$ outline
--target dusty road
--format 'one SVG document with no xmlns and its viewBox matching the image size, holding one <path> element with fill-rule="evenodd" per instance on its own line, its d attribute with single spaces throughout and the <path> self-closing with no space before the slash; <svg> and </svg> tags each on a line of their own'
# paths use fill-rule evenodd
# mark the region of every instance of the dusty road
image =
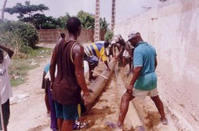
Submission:
<svg viewBox="0 0 199 131">
<path fill-rule="evenodd" d="M 42 74 L 44 67 L 49 61 L 50 58 L 45 58 L 39 63 L 39 67 L 28 72 L 27 79 L 25 83 L 13 88 L 13 93 L 14 95 L 11 101 L 11 115 L 9 124 L 8 129 L 10 131 L 50 131 L 49 118 L 47 115 L 45 106 L 44 101 L 44 91 L 45 90 L 41 89 Z M 119 110 L 120 99 L 125 89 L 125 85 L 129 82 L 129 78 L 126 77 L 126 70 L 121 70 L 120 73 L 114 73 L 104 92 L 101 96 L 96 104 L 87 115 L 82 118 L 89 123 L 88 128 L 83 130 L 94 131 L 110 131 L 115 130 L 106 125 L 109 123 L 116 123 L 118 118 Z M 129 117 L 125 120 L 125 131 L 133 131 L 137 123 L 140 123 L 140 120 L 136 110 L 131 108 L 131 113 L 128 112 Z M 96 71 L 102 72 L 105 67 L 104 64 L 100 64 Z M 155 124 L 153 123 L 151 124 L 156 126 L 160 122 L 157 116 L 155 119 Z M 153 121 L 154 117 L 150 117 L 149 121 Z M 156 116 L 158 115 L 157 109 L 155 111 Z M 164 126 L 160 128 L 165 128 Z M 170 130 L 173 131 L 175 130 Z"/>
<path fill-rule="evenodd" d="M 10 122 L 8 128 L 10 131 L 14 131 L 18 130 L 23 131 L 50 131 L 49 124 L 49 117 L 47 116 L 46 109 L 44 103 L 44 90 L 41 89 L 41 85 L 42 75 L 43 68 L 48 61 L 46 58 L 43 62 L 41 62 L 39 67 L 29 72 L 26 83 L 14 88 L 13 89 L 14 96 L 14 100 L 12 100 L 11 109 L 11 117 Z M 82 118 L 89 123 L 88 128 L 83 130 L 94 131 L 111 131 L 116 130 L 109 127 L 107 123 L 116 123 L 118 118 L 119 110 L 119 105 L 121 96 L 124 90 L 124 86 L 125 86 L 123 82 L 121 82 L 125 77 L 120 74 L 113 74 L 112 79 L 107 86 L 104 92 L 99 99 L 98 103 L 92 108 L 88 115 Z M 127 119 L 125 122 L 125 131 L 134 131 L 133 126 L 131 122 Z M 135 117 L 138 117 L 136 113 L 133 113 L 132 118 L 136 124 L 139 120 Z M 156 117 L 156 125 L 158 121 L 159 122 Z M 121 77 L 116 77 L 118 75 Z M 157 114 L 157 110 L 156 112 L 155 114 Z"/>
<path fill-rule="evenodd" d="M 44 103 L 44 90 L 41 89 L 41 86 L 42 74 L 44 66 L 48 63 L 48 59 L 46 59 L 41 62 L 39 67 L 28 72 L 27 81 L 23 84 L 13 88 L 13 94 L 14 98 L 11 102 L 11 115 L 8 130 L 13 131 L 18 131 L 16 130 L 23 131 L 41 130 L 48 126 L 48 120 Z"/>
<path fill-rule="evenodd" d="M 13 90 L 14 97 L 11 103 L 11 116 L 8 128 L 10 131 L 14 131 L 18 130 L 23 131 L 46 131 L 50 130 L 49 125 L 49 119 L 47 115 L 45 106 L 44 101 L 44 90 L 41 89 L 42 72 L 44 67 L 47 62 L 48 64 L 48 59 L 47 59 L 42 62 L 41 62 L 39 67 L 30 71 L 28 74 L 27 81 L 23 84 L 17 87 L 14 87 Z M 102 95 L 98 102 L 85 118 L 89 123 L 89 128 L 85 130 L 111 130 L 113 129 L 107 127 L 106 124 L 108 122 L 116 122 L 117 118 L 117 115 L 119 111 L 119 96 L 117 92 L 118 92 L 116 87 L 115 78 L 113 78 L 113 81 L 111 81 L 106 90 Z"/>
</svg>

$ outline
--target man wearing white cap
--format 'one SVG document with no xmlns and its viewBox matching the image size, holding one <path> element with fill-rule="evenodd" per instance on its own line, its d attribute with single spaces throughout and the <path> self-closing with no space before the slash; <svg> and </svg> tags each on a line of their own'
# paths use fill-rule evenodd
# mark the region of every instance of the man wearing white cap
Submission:
<svg viewBox="0 0 199 131">
<path fill-rule="evenodd" d="M 143 41 L 139 32 L 136 33 L 132 33 L 128 36 L 128 40 L 131 44 L 131 45 L 135 47 L 134 51 L 133 62 L 134 69 L 133 72 L 134 72 L 133 77 L 126 91 L 122 97 L 121 101 L 119 118 L 118 121 L 118 127 L 122 127 L 124 119 L 128 110 L 128 106 L 130 101 L 136 97 L 141 97 L 143 98 L 149 95 L 155 104 L 160 114 L 162 123 L 166 125 L 168 122 L 165 116 L 163 104 L 158 95 L 157 86 L 157 77 L 155 71 L 157 65 L 156 52 L 155 48 L 154 48 L 149 44 Z"/>
<path fill-rule="evenodd" d="M 128 76 L 131 72 L 131 62 L 132 60 L 134 47 L 130 44 L 128 43 L 131 43 L 127 41 L 126 43 L 125 41 L 120 34 L 115 36 L 114 37 L 114 38 L 112 42 L 111 43 L 112 50 L 114 50 L 113 53 L 114 55 L 112 56 L 115 56 L 118 60 L 121 65 L 122 63 L 122 66 L 126 66 L 124 65 L 129 64 L 129 69 Z M 116 56 L 116 52 L 115 49 L 118 48 L 119 52 Z"/>
<path fill-rule="evenodd" d="M 125 46 L 126 44 L 124 40 L 120 34 L 116 35 L 115 35 L 112 42 L 111 41 L 113 52 L 113 56 L 117 58 L 115 59 L 118 59 L 119 63 L 120 66 L 122 64 L 122 60 L 123 54 L 125 50 Z M 117 48 L 119 52 L 116 56 L 116 47 Z"/>
</svg>

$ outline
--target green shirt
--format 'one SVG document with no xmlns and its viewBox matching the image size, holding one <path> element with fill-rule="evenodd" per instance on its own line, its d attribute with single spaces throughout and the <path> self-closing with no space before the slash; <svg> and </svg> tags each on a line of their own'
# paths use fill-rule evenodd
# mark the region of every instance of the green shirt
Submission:
<svg viewBox="0 0 199 131">
<path fill-rule="evenodd" d="M 155 63 L 156 51 L 152 46 L 145 42 L 139 42 L 138 46 L 136 47 L 134 51 L 133 62 L 134 68 L 138 67 L 142 67 L 140 74 L 140 75 L 137 80 L 134 86 L 136 89 L 143 90 L 151 90 L 157 87 L 157 77 L 155 71 Z"/>
</svg>

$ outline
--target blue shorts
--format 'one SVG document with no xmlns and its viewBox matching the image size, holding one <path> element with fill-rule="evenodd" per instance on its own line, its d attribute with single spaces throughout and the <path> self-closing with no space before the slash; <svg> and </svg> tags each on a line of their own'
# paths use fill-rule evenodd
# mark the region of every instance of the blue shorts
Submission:
<svg viewBox="0 0 199 131">
<path fill-rule="evenodd" d="M 70 105 L 64 105 L 59 103 L 55 101 L 55 106 L 56 118 L 67 120 L 77 120 L 81 115 L 81 108 L 80 104 Z"/>
</svg>

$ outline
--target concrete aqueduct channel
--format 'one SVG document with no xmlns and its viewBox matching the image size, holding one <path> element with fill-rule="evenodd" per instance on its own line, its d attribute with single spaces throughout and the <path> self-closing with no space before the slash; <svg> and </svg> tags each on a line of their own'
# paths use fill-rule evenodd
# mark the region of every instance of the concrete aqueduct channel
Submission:
<svg viewBox="0 0 199 131">
<path fill-rule="evenodd" d="M 126 38 L 131 31 L 139 31 L 143 37 L 144 40 L 150 43 L 155 47 L 157 51 L 158 61 L 158 67 L 157 71 L 158 77 L 158 90 L 166 108 L 167 114 L 172 120 L 170 123 L 172 123 L 180 130 L 195 131 L 199 130 L 199 106 L 198 102 L 199 96 L 198 94 L 199 90 L 199 83 L 198 79 L 199 69 L 199 57 L 198 53 L 199 49 L 199 14 L 198 16 L 199 8 L 199 0 L 167 0 L 164 5 L 159 6 L 137 16 L 127 19 L 121 23 L 117 23 L 115 32 L 120 34 Z"/>
</svg>

